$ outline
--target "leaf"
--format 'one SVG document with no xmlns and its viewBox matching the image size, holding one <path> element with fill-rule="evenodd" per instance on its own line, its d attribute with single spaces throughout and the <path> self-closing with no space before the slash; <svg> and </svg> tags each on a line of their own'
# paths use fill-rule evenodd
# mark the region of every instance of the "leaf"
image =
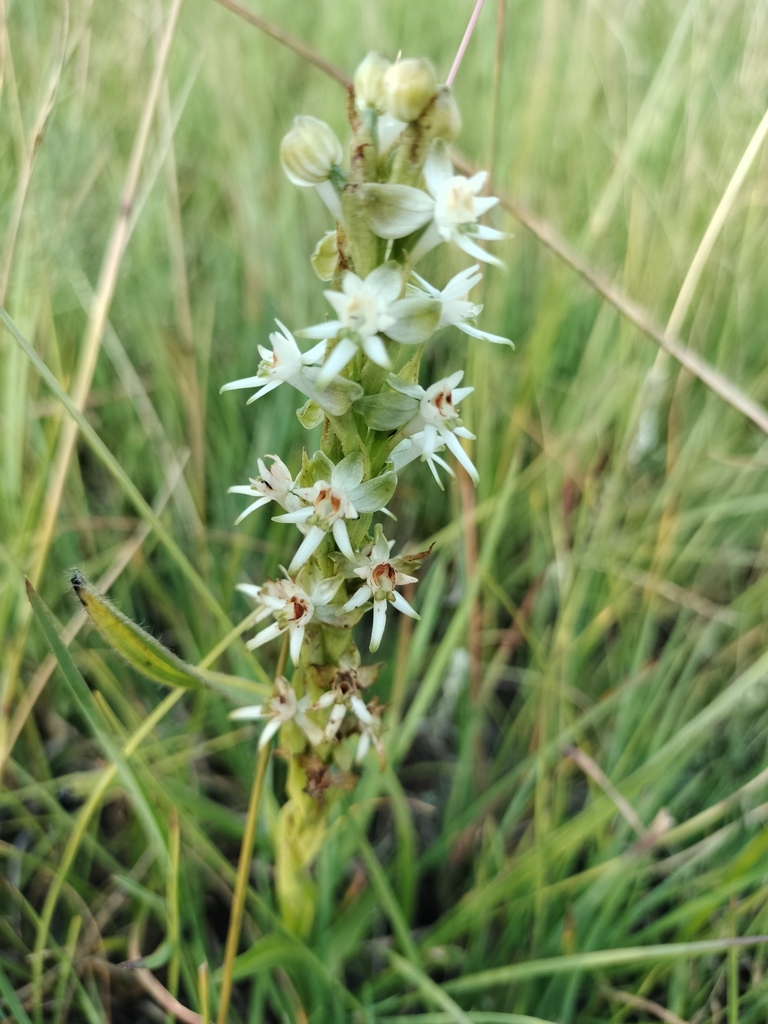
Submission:
<svg viewBox="0 0 768 1024">
<path fill-rule="evenodd" d="M 372 229 L 379 237 L 393 239 L 405 237 L 426 224 L 432 219 L 434 211 L 434 200 L 423 190 L 404 185 L 368 183 L 363 186 L 369 220 Z"/>
<path fill-rule="evenodd" d="M 31 1024 L 31 1020 L 24 1009 L 22 1004 L 13 986 L 0 965 L 0 991 L 11 1015 L 11 1019 L 19 1024 Z"/>
<path fill-rule="evenodd" d="M 78 571 L 72 577 L 71 582 L 78 599 L 94 625 L 110 646 L 135 669 L 155 682 L 174 687 L 197 689 L 209 685 L 235 701 L 246 702 L 270 692 L 270 687 L 263 684 L 213 671 L 197 669 L 182 660 L 124 615 Z"/>
<path fill-rule="evenodd" d="M 411 397 L 394 392 L 362 397 L 355 404 L 355 411 L 361 415 L 369 427 L 375 430 L 388 432 L 399 428 L 409 421 L 418 412 L 419 402 Z"/>
</svg>

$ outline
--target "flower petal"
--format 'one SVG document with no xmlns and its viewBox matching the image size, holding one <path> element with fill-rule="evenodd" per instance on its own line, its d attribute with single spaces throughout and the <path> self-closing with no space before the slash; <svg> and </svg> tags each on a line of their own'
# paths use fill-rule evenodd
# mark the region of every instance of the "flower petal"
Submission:
<svg viewBox="0 0 768 1024">
<path fill-rule="evenodd" d="M 387 369 L 391 367 L 391 363 L 384 343 L 378 335 L 371 335 L 363 341 L 363 349 L 365 353 L 373 362 L 382 367 Z"/>
<path fill-rule="evenodd" d="M 299 663 L 302 645 L 304 638 L 305 628 L 303 624 L 301 624 L 290 627 L 290 653 L 293 664 L 297 667 Z"/>
<path fill-rule="evenodd" d="M 268 722 L 261 734 L 258 745 L 260 749 L 266 746 L 279 729 L 281 724 L 280 718 L 274 718 Z"/>
<path fill-rule="evenodd" d="M 354 552 L 351 545 L 347 528 L 346 523 L 343 519 L 338 519 L 333 523 L 332 532 L 338 548 L 348 559 L 354 559 Z"/>
<path fill-rule="evenodd" d="M 436 197 L 440 187 L 446 180 L 454 176 L 454 171 L 447 152 L 447 147 L 443 140 L 436 140 L 433 144 L 427 157 L 424 168 L 424 177 L 427 188 L 432 196 Z"/>
<path fill-rule="evenodd" d="M 319 339 L 326 340 L 335 337 L 342 326 L 341 321 L 337 320 L 331 320 L 305 328 L 296 332 L 298 337 L 309 339 Z M 311 352 L 316 351 L 312 348 Z"/>
<path fill-rule="evenodd" d="M 321 388 L 335 377 L 351 360 L 357 351 L 357 347 L 354 342 L 347 338 L 343 338 L 336 345 L 326 359 L 316 383 Z"/>
<path fill-rule="evenodd" d="M 477 245 L 468 234 L 458 232 L 453 235 L 453 239 L 460 248 L 467 253 L 477 259 L 489 264 L 495 265 L 501 269 L 506 269 L 503 262 Z"/>
<path fill-rule="evenodd" d="M 372 653 L 378 650 L 382 639 L 386 623 L 386 607 L 388 602 L 385 600 L 374 601 L 373 614 L 373 623 L 369 649 Z"/>
<path fill-rule="evenodd" d="M 403 283 L 403 274 L 402 267 L 397 263 L 390 261 L 375 268 L 366 278 L 364 284 L 365 290 L 371 294 L 383 305 L 388 305 L 395 302 L 399 298 Z"/>
<path fill-rule="evenodd" d="M 514 349 L 514 344 L 510 339 L 483 331 L 465 322 L 454 324 L 457 328 L 469 336 L 490 342 L 496 344 L 502 344 L 507 345 Z"/>
<path fill-rule="evenodd" d="M 294 575 L 309 559 L 314 553 L 325 538 L 325 531 L 318 526 L 312 526 L 304 538 L 289 566 L 289 574 Z"/>
<path fill-rule="evenodd" d="M 257 720 L 265 716 L 263 709 L 263 705 L 254 705 L 241 707 L 230 712 L 228 716 L 230 720 L 237 721 L 244 721 Z"/>
<path fill-rule="evenodd" d="M 418 614 L 400 593 L 394 591 L 393 603 L 395 608 L 402 613 L 412 618 L 417 619 L 421 618 Z"/>
</svg>

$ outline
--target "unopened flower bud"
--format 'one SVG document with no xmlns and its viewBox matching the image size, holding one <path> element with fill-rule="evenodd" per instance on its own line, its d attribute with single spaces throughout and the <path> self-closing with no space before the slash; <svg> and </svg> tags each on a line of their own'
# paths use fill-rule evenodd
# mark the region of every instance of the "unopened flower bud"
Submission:
<svg viewBox="0 0 768 1024">
<path fill-rule="evenodd" d="M 391 66 L 391 62 L 376 52 L 370 51 L 356 69 L 354 76 L 354 85 L 356 105 L 361 112 L 367 108 L 374 108 L 380 113 L 384 113 L 387 107 L 386 92 L 384 82 L 385 74 Z"/>
<path fill-rule="evenodd" d="M 341 144 L 331 127 L 324 122 L 311 116 L 303 115 L 294 118 L 293 126 L 281 141 L 280 152 L 282 166 L 289 180 L 296 185 L 304 187 L 317 186 L 329 178 L 332 167 L 341 163 L 343 156 L 343 152 Z"/>
<path fill-rule="evenodd" d="M 438 87 L 436 71 L 431 61 L 425 58 L 401 60 L 390 66 L 384 75 L 388 111 L 400 121 L 411 122 L 418 118 L 435 95 Z"/>
<path fill-rule="evenodd" d="M 443 139 L 448 143 L 454 142 L 461 130 L 461 114 L 457 103 L 450 89 L 444 86 L 440 90 L 432 107 L 433 127 L 434 137 Z"/>
</svg>

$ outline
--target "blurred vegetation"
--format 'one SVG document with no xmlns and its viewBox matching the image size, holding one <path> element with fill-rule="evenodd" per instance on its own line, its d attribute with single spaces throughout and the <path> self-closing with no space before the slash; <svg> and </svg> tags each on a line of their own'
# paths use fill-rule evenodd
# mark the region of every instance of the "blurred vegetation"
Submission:
<svg viewBox="0 0 768 1024">
<path fill-rule="evenodd" d="M 424 469 L 402 480 L 396 538 L 436 544 L 413 598 L 422 620 L 390 628 L 378 693 L 390 706 L 390 769 L 369 765 L 316 862 L 319 914 L 306 942 L 282 930 L 271 887 L 274 813 L 283 797 L 284 767 L 273 757 L 260 824 L 231 1021 L 452 1021 L 585 1023 L 656 1020 L 760 1024 L 768 1013 L 765 946 L 698 950 L 689 943 L 768 933 L 767 444 L 760 431 L 673 362 L 503 212 L 508 273 L 485 273 L 483 327 L 516 340 L 513 354 L 450 332 L 427 355 L 429 373 L 465 367 L 476 392 L 461 408 L 476 435 L 477 494 L 461 483 L 439 493 Z M 167 546 L 150 530 L 109 592 L 122 610 L 192 663 L 226 636 L 217 602 L 235 625 L 249 610 L 234 584 L 266 577 L 291 555 L 292 535 L 261 511 L 233 530 L 242 502 L 226 494 L 270 451 L 295 464 L 303 436 L 293 412 L 303 399 L 283 388 L 253 407 L 219 386 L 253 371 L 274 316 L 297 328 L 326 313 L 307 258 L 328 223 L 324 207 L 282 178 L 278 142 L 297 112 L 326 118 L 343 138 L 343 91 L 331 80 L 211 0 L 185 0 L 151 128 L 127 242 L 86 408 L 88 420 L 149 503 L 174 485 L 161 516 L 204 584 L 205 600 Z M 0 335 L 0 633 L 2 652 L 4 788 L 0 794 L 0 995 L 6 1020 L 131 1024 L 167 1019 L 133 974 L 111 965 L 156 949 L 155 976 L 198 1010 L 197 965 L 209 962 L 214 1000 L 239 842 L 255 763 L 256 732 L 227 721 L 228 703 L 213 692 L 187 693 L 162 715 L 130 758 L 132 789 L 119 773 L 83 818 L 107 771 L 107 756 L 57 670 L 23 593 L 27 572 L 63 628 L 77 610 L 67 576 L 72 565 L 98 580 L 142 525 L 125 488 L 81 438 L 70 463 L 49 549 L 42 530 L 66 414 L 7 330 Z M 465 119 L 460 148 L 664 323 L 703 236 L 768 103 L 768 14 L 761 0 L 488 0 L 455 85 Z M 3 0 L 0 114 L 0 300 L 63 386 L 70 390 L 169 6 L 159 0 L 71 0 L 66 38 L 63 0 Z M 760 151 L 734 200 L 678 333 L 688 344 L 758 401 L 768 405 L 765 345 L 768 216 L 765 156 Z M 445 75 L 469 16 L 471 4 L 320 0 L 289 4 L 265 0 L 257 8 L 350 74 L 367 50 L 430 56 Z M 116 744 L 124 744 L 166 697 L 84 631 L 70 647 Z M 422 269 L 437 284 L 467 261 L 442 249 Z M 255 677 L 256 665 L 232 644 L 215 667 Z M 62 889 L 47 931 L 39 918 L 56 874 Z M 598 952 L 654 945 L 656 953 L 613 958 Z M 78 837 L 71 866 L 62 859 L 73 834 Z M 258 652 L 271 672 L 278 651 Z"/>
</svg>

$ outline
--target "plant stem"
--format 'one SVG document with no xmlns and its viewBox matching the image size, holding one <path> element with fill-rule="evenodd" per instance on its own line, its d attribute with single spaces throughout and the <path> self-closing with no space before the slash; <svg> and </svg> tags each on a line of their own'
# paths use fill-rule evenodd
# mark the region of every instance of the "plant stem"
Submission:
<svg viewBox="0 0 768 1024">
<path fill-rule="evenodd" d="M 269 755 L 269 743 L 260 749 L 255 777 L 251 791 L 244 833 L 241 848 L 226 945 L 218 1012 L 216 1020 L 217 1024 L 226 1024 L 227 1015 L 231 996 L 233 968 L 239 940 L 250 867 L 262 788 Z"/>
</svg>

